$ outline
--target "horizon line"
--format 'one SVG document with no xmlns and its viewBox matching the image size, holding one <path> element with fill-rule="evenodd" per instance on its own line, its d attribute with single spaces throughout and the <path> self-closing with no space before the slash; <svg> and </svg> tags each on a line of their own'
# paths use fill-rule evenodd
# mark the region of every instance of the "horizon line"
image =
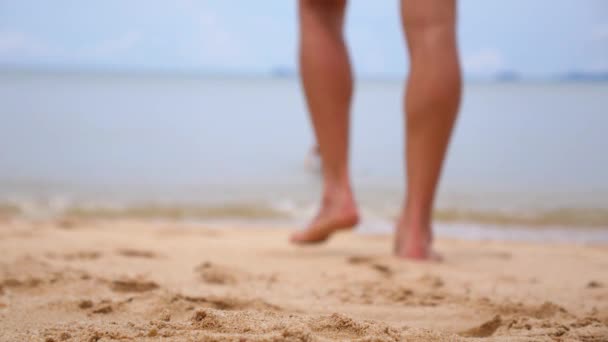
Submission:
<svg viewBox="0 0 608 342">
<path fill-rule="evenodd" d="M 201 78 L 238 78 L 291 79 L 299 79 L 299 73 L 295 70 L 288 68 L 275 68 L 263 71 L 247 70 L 211 70 L 188 68 L 156 68 L 137 67 L 133 68 L 125 67 L 99 66 L 61 66 L 27 65 L 0 65 L 0 75 L 4 73 L 29 73 L 52 74 L 85 74 L 139 76 L 173 76 Z M 512 71 L 506 70 L 487 75 L 464 73 L 463 79 L 470 82 L 509 83 L 553 82 L 557 83 L 566 82 L 608 82 L 608 71 L 590 72 L 575 70 L 544 75 L 528 75 Z M 399 74 L 379 73 L 355 73 L 355 79 L 366 81 L 401 81 L 407 77 L 408 73 Z"/>
</svg>

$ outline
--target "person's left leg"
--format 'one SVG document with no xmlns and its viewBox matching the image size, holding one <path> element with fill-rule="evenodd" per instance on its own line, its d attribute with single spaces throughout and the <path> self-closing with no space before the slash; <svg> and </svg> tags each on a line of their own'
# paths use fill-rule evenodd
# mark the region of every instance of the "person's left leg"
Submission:
<svg viewBox="0 0 608 342">
<path fill-rule="evenodd" d="M 351 187 L 348 167 L 349 121 L 351 100 L 353 89 L 351 70 L 347 49 L 343 35 L 344 18 L 347 0 L 299 0 L 300 22 L 300 67 L 304 91 L 320 154 L 323 180 L 323 191 L 321 207 L 318 213 L 305 229 L 292 235 L 291 240 L 296 243 L 317 243 L 325 240 L 335 231 L 354 227 L 359 219 Z"/>
</svg>

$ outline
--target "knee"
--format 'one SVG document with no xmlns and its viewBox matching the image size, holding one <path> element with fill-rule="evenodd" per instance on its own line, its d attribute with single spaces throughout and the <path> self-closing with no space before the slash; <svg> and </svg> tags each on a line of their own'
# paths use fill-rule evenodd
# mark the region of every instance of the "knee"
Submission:
<svg viewBox="0 0 608 342">
<path fill-rule="evenodd" d="M 301 10 L 326 13 L 331 12 L 339 12 L 343 11 L 346 5 L 347 0 L 299 0 L 299 5 Z"/>
<path fill-rule="evenodd" d="M 432 22 L 430 23 L 423 23 L 409 27 L 408 42 L 412 53 L 422 52 L 420 53 L 439 53 L 446 56 L 448 51 L 456 48 L 456 35 L 455 28 L 448 23 L 440 22 Z"/>
<path fill-rule="evenodd" d="M 403 22 L 409 45 L 413 50 L 428 50 L 445 49 L 452 46 L 455 42 L 456 38 L 456 18 L 455 9 L 449 6 L 421 6 L 412 8 L 411 11 L 404 11 L 403 16 Z"/>
<path fill-rule="evenodd" d="M 347 0 L 299 0 L 301 25 L 304 27 L 306 32 L 311 26 L 317 26 L 321 25 L 329 29 L 335 34 L 340 35 L 342 31 L 344 22 L 344 17 Z"/>
</svg>

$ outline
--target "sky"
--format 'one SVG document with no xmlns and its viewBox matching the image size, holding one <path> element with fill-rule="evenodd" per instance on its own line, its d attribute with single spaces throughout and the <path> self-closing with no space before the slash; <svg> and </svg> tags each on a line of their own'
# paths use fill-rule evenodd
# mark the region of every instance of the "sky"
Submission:
<svg viewBox="0 0 608 342">
<path fill-rule="evenodd" d="M 28 0 L 0 0 L 0 68 L 27 67 L 58 69 L 75 68 L 230 73 L 266 73 L 277 68 L 296 69 L 297 25 L 296 0 L 164 0 L 56 0 L 50 1 Z M 545 77 L 575 70 L 593 72 L 608 72 L 608 0 L 460 0 L 459 5 L 459 41 L 463 66 L 467 75 L 484 77 L 508 70 L 529 77 Z M 356 74 L 371 76 L 391 76 L 405 74 L 408 62 L 399 19 L 399 1 L 351 0 L 348 8 L 347 35 Z"/>
</svg>

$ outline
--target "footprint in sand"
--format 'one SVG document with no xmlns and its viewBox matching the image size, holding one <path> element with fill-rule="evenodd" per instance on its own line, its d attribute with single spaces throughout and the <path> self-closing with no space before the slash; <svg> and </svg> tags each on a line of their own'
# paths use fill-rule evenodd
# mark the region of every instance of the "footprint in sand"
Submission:
<svg viewBox="0 0 608 342">
<path fill-rule="evenodd" d="M 415 303 L 418 296 L 411 289 L 404 287 L 400 284 L 389 283 L 374 281 L 368 282 L 357 282 L 349 284 L 342 288 L 330 290 L 327 295 L 336 297 L 344 303 L 380 304 L 411 304 Z"/>
<path fill-rule="evenodd" d="M 128 298 L 128 299 L 121 301 L 116 302 L 109 299 L 104 299 L 96 303 L 91 300 L 87 299 L 82 300 L 77 303 L 77 307 L 82 310 L 88 311 L 90 315 L 91 314 L 103 314 L 103 315 L 112 313 L 120 309 L 133 302 L 134 298 Z"/>
<path fill-rule="evenodd" d="M 83 300 L 78 303 L 78 307 L 81 309 L 88 309 L 93 307 L 93 302 L 90 300 Z"/>
<path fill-rule="evenodd" d="M 281 307 L 267 302 L 264 300 L 259 298 L 249 299 L 244 299 L 228 296 L 209 296 L 205 297 L 191 296 L 177 295 L 172 298 L 171 302 L 183 301 L 199 305 L 203 305 L 213 309 L 228 311 L 257 310 L 255 311 L 272 311 L 276 312 L 283 311 Z"/>
<path fill-rule="evenodd" d="M 92 311 L 93 314 L 108 314 L 113 312 L 113 308 L 112 306 L 108 304 L 103 304 L 105 305 L 101 305 L 97 308 Z"/>
<path fill-rule="evenodd" d="M 13 278 L 8 278 L 0 281 L 0 286 L 8 288 L 33 288 L 37 287 L 43 283 L 41 279 L 33 277 L 30 277 L 21 279 Z"/>
<path fill-rule="evenodd" d="M 196 271 L 205 282 L 210 284 L 227 285 L 231 285 L 236 284 L 243 275 L 243 272 L 223 266 L 217 265 L 210 262 L 204 262 L 195 269 Z"/>
<path fill-rule="evenodd" d="M 159 285 L 153 281 L 149 281 L 138 279 L 126 279 L 122 280 L 115 280 L 111 282 L 111 289 L 116 292 L 133 293 L 133 292 L 137 293 L 146 292 L 158 289 Z"/>
<path fill-rule="evenodd" d="M 434 275 L 426 274 L 422 276 L 422 277 L 418 279 L 418 282 L 426 287 L 430 287 L 431 288 L 436 289 L 440 288 L 444 286 L 444 281 L 439 277 Z"/>
<path fill-rule="evenodd" d="M 488 253 L 489 258 L 490 257 L 491 257 L 504 260 L 509 260 L 513 258 L 513 257 L 512 253 L 505 251 L 496 251 L 498 252 Z"/>
<path fill-rule="evenodd" d="M 78 251 L 80 252 L 62 254 L 48 253 L 47 256 L 52 259 L 62 259 L 67 261 L 82 260 L 92 260 L 99 259 L 102 255 L 102 253 L 97 251 Z"/>
<path fill-rule="evenodd" d="M 387 277 L 391 277 L 394 273 L 394 272 L 389 266 L 379 262 L 375 261 L 372 257 L 362 256 L 352 256 L 347 259 L 347 263 L 354 265 L 361 265 L 369 267 L 373 270 Z"/>
<path fill-rule="evenodd" d="M 195 272 L 199 274 L 200 278 L 206 283 L 216 285 L 234 285 L 241 282 L 259 282 L 268 286 L 274 284 L 280 280 L 276 273 L 262 274 L 253 274 L 238 268 L 230 266 L 220 265 L 208 261 L 201 264 L 195 268 Z"/>
<path fill-rule="evenodd" d="M 77 227 L 83 225 L 81 224 L 83 223 L 78 220 L 69 218 L 61 218 L 55 221 L 56 228 L 57 227 L 61 229 L 65 229 L 68 230 L 77 228 Z"/>
<path fill-rule="evenodd" d="M 108 300 L 103 300 L 96 304 L 91 300 L 82 300 L 77 304 L 79 309 L 84 310 L 89 310 L 93 314 L 108 314 L 113 312 L 114 310 L 112 303 L 112 301 Z"/>
<path fill-rule="evenodd" d="M 389 279 L 383 281 L 359 281 L 348 284 L 344 287 L 328 291 L 328 295 L 336 297 L 345 303 L 395 305 L 422 306 L 430 307 L 448 303 L 462 302 L 463 298 L 459 296 L 443 291 L 439 291 L 438 288 L 429 288 L 426 285 L 424 289 L 412 289 L 404 286 L 403 282 Z"/>
<path fill-rule="evenodd" d="M 137 258 L 152 259 L 157 258 L 160 256 L 158 254 L 152 251 L 141 250 L 131 249 L 121 249 L 117 251 L 117 255 L 118 254 L 125 257 L 133 258 Z"/>
<path fill-rule="evenodd" d="M 592 281 L 589 282 L 586 287 L 590 289 L 593 289 L 605 287 L 600 282 L 592 280 Z"/>
</svg>

